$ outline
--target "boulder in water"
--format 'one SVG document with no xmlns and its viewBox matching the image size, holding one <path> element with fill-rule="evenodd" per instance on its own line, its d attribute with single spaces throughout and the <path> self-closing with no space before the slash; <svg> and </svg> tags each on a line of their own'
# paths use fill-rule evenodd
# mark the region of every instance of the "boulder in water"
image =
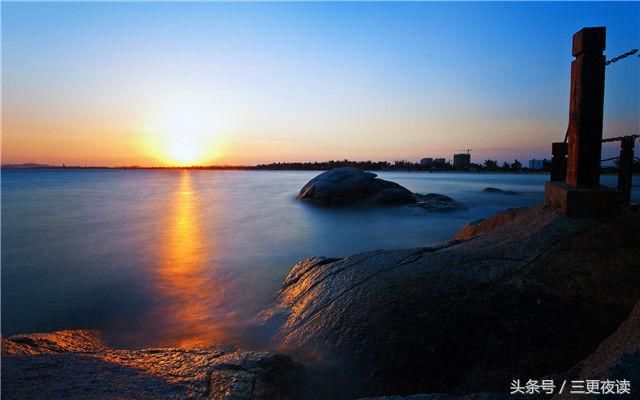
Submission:
<svg viewBox="0 0 640 400">
<path fill-rule="evenodd" d="M 454 211 L 458 210 L 465 209 L 464 205 L 448 196 L 436 193 L 420 194 L 417 193 L 413 195 L 416 199 L 416 203 L 411 206 L 413 206 L 422 208 L 427 210 L 434 211 Z"/>
<path fill-rule="evenodd" d="M 508 190 L 504 190 L 499 188 L 491 187 L 487 187 L 482 190 L 482 192 L 487 193 L 496 193 L 510 195 L 515 195 L 519 193 L 517 192 Z"/>
<path fill-rule="evenodd" d="M 297 194 L 297 199 L 312 202 L 319 205 L 328 206 L 344 206 L 351 205 L 374 206 L 381 206 L 411 204 L 417 202 L 411 191 L 396 183 L 377 178 L 376 174 L 355 168 L 346 167 L 333 169 L 325 172 L 310 180 Z"/>
</svg>

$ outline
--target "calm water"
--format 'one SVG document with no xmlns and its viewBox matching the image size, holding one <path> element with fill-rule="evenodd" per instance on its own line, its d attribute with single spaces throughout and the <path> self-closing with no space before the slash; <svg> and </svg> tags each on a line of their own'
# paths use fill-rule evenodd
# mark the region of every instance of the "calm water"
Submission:
<svg viewBox="0 0 640 400">
<path fill-rule="evenodd" d="M 73 328 L 96 328 L 104 331 L 109 341 L 118 346 L 187 345 L 205 340 L 234 341 L 241 336 L 255 312 L 267 306 L 292 265 L 303 257 L 317 255 L 344 256 L 361 251 L 419 246 L 448 239 L 467 222 L 510 208 L 534 204 L 543 200 L 544 175 L 479 174 L 379 173 L 381 177 L 397 182 L 418 193 L 444 193 L 466 204 L 469 210 L 442 214 L 404 207 L 378 210 L 324 210 L 294 201 L 294 195 L 317 172 L 70 170 L 2 170 L 2 335 Z M 519 192 L 518 196 L 480 193 L 488 185 Z M 603 183 L 613 185 L 615 177 L 603 177 Z M 637 187 L 633 195 L 635 203 L 640 200 Z"/>
</svg>

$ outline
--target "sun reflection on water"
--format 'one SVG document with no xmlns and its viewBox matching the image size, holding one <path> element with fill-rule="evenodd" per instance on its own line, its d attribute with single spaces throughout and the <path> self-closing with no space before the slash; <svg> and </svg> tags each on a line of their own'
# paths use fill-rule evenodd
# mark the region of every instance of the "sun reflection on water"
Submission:
<svg viewBox="0 0 640 400">
<path fill-rule="evenodd" d="M 221 326 L 215 321 L 213 310 L 217 308 L 223 295 L 223 287 L 213 282 L 205 272 L 206 251 L 198 218 L 199 199 L 193 185 L 191 172 L 186 170 L 181 173 L 179 184 L 169 209 L 167 230 L 162 247 L 161 264 L 157 271 L 157 282 L 159 293 L 168 301 L 162 312 L 163 336 L 167 338 L 165 344 L 183 347 L 190 347 L 206 345 L 220 340 L 222 336 Z"/>
</svg>

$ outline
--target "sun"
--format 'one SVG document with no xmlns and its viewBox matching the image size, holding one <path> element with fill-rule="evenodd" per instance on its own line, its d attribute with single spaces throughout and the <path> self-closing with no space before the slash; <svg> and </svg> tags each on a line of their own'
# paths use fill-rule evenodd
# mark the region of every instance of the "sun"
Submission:
<svg viewBox="0 0 640 400">
<path fill-rule="evenodd" d="M 160 119 L 153 129 L 159 155 L 168 165 L 185 166 L 202 165 L 213 158 L 215 141 L 214 122 L 209 114 L 200 109 L 186 108 L 174 108 Z"/>
<path fill-rule="evenodd" d="M 205 156 L 200 140 L 196 137 L 194 137 L 190 134 L 186 133 L 181 135 L 177 135 L 169 140 L 167 144 L 167 153 L 169 161 L 170 161 L 176 164 L 185 165 L 195 165 L 204 160 Z"/>
</svg>

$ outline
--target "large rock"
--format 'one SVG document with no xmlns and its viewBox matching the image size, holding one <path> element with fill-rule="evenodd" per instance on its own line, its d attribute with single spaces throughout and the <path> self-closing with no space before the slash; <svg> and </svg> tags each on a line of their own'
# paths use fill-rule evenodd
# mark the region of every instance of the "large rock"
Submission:
<svg viewBox="0 0 640 400">
<path fill-rule="evenodd" d="M 339 367 L 348 372 L 353 386 L 363 384 L 357 395 L 428 393 L 460 394 L 485 392 L 506 393 L 512 379 L 534 379 L 566 371 L 588 355 L 625 320 L 640 297 L 640 218 L 636 212 L 608 220 L 588 219 L 568 219 L 542 207 L 507 211 L 463 229 L 453 241 L 438 246 L 401 250 L 368 252 L 337 260 L 320 257 L 304 259 L 295 265 L 284 282 L 276 306 L 263 314 L 263 318 L 275 327 L 274 341 L 284 350 Z"/>
<path fill-rule="evenodd" d="M 297 200 L 303 200 L 326 206 L 338 206 L 358 204 L 368 206 L 377 206 L 409 204 L 417 202 L 412 192 L 396 183 L 377 178 L 376 174 L 355 168 L 337 168 L 325 172 L 312 179 L 297 193 Z"/>
<path fill-rule="evenodd" d="M 93 331 L 63 331 L 46 334 L 32 334 L 15 336 L 2 340 L 2 399 L 16 399 L 48 400 L 65 399 L 151 399 L 282 400 L 298 398 L 301 391 L 302 366 L 285 356 L 271 353 L 217 349 L 188 349 L 166 348 L 134 350 L 119 350 L 109 348 L 102 342 L 98 333 Z"/>
<path fill-rule="evenodd" d="M 575 380 L 584 380 L 614 381 L 623 379 L 631 382 L 631 394 L 637 395 L 638 386 L 640 382 L 640 302 L 638 302 L 629 316 L 623 324 L 609 337 L 598 346 L 594 352 L 565 374 L 560 375 L 559 379 L 570 381 Z M 570 399 L 576 396 L 568 393 L 556 396 L 556 399 Z"/>
</svg>

